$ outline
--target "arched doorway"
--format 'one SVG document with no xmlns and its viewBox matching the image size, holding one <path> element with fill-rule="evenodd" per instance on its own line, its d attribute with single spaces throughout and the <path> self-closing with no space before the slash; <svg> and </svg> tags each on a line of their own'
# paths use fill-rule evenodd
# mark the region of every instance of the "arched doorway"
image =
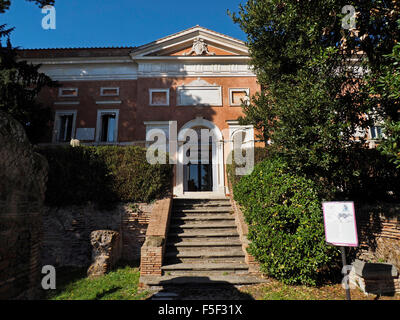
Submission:
<svg viewBox="0 0 400 320">
<path fill-rule="evenodd" d="M 224 175 L 223 152 L 223 137 L 221 132 L 215 124 L 202 118 L 197 118 L 190 121 L 183 126 L 179 132 L 178 137 L 178 152 L 176 172 L 176 183 L 174 187 L 174 194 L 178 196 L 192 193 L 211 192 L 214 194 L 224 194 Z M 213 138 L 209 139 L 208 143 L 201 142 L 200 138 L 197 140 L 198 158 L 191 160 L 188 164 L 184 164 L 184 146 L 187 142 L 187 129 L 191 129 L 197 132 L 199 138 L 201 129 L 208 129 L 210 134 Z M 208 153 L 208 161 L 204 162 L 201 156 L 202 153 Z"/>
</svg>

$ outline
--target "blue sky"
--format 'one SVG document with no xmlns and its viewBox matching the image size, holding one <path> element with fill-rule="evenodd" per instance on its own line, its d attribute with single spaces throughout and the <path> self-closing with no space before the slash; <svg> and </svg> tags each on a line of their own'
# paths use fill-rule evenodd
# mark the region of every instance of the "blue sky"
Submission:
<svg viewBox="0 0 400 320">
<path fill-rule="evenodd" d="M 246 40 L 246 36 L 227 14 L 227 8 L 231 11 L 238 11 L 239 4 L 246 0 L 203 0 L 199 1 L 187 0 L 149 0 L 145 1 L 127 0 L 56 0 L 56 30 L 44 30 L 41 26 L 41 19 L 45 16 L 37 6 L 30 2 L 19 0 L 13 0 L 10 10 L 4 14 L 0 14 L 0 24 L 6 23 L 16 28 L 11 37 L 12 45 L 24 48 L 86 47 L 101 46 L 135 46 L 144 44 L 176 32 L 198 25 L 223 33 L 242 40 Z"/>
</svg>

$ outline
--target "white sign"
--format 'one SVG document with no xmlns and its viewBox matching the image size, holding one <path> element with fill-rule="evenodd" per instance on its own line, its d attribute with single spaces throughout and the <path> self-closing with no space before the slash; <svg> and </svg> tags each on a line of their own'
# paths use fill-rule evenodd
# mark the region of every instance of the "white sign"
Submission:
<svg viewBox="0 0 400 320">
<path fill-rule="evenodd" d="M 354 203 L 352 202 L 322 202 L 323 209 L 325 229 L 326 242 L 338 246 L 343 246 L 358 247 L 358 240 L 356 220 L 355 216 Z"/>
</svg>

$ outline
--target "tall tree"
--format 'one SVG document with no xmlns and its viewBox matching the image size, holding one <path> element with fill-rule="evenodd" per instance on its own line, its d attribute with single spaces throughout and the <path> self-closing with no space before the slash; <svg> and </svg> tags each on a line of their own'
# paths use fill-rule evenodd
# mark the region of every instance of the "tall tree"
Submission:
<svg viewBox="0 0 400 320">
<path fill-rule="evenodd" d="M 271 149 L 285 155 L 293 169 L 304 173 L 326 186 L 345 189 L 348 177 L 358 174 L 348 165 L 354 151 L 363 145 L 359 143 L 354 143 L 354 135 L 371 124 L 364 115 L 369 112 L 368 93 L 362 90 L 364 83 L 360 70 L 375 69 L 384 61 L 384 55 L 389 53 L 400 36 L 396 28 L 396 20 L 399 14 L 397 1 L 379 1 L 311 0 L 305 1 L 289 0 L 285 1 L 273 0 L 248 0 L 246 4 L 240 6 L 238 13 L 231 14 L 233 19 L 247 35 L 247 39 L 252 65 L 262 89 L 260 93 L 254 96 L 249 106 L 243 106 L 245 115 L 241 122 L 251 123 L 261 131 L 265 141 L 272 141 Z M 347 22 L 347 12 L 342 13 L 342 9 L 348 5 L 354 6 L 356 13 L 356 26 L 352 29 L 343 29 L 343 22 Z"/>
<path fill-rule="evenodd" d="M 26 62 L 18 60 L 18 49 L 11 46 L 10 35 L 14 28 L 8 28 L 4 24 L 0 26 L 0 109 L 10 114 L 23 125 L 31 142 L 35 143 L 43 136 L 48 128 L 48 123 L 52 116 L 50 108 L 45 108 L 37 102 L 37 96 L 44 86 L 55 86 L 57 84 L 44 74 L 39 72 L 40 65 L 33 65 Z M 0 0 L 0 14 L 8 10 L 11 4 L 9 0 Z M 33 2 L 42 7 L 42 6 L 54 3 L 54 0 L 37 0 Z M 34 0 L 27 0 L 32 2 Z"/>
<path fill-rule="evenodd" d="M 33 2 L 40 7 L 42 7 L 46 5 L 53 5 L 55 1 L 56 0 L 27 0 L 25 1 Z M 11 4 L 11 0 L 0 0 L 0 13 L 4 13 L 10 8 Z"/>
<path fill-rule="evenodd" d="M 384 135 L 381 145 L 378 147 L 384 155 L 388 155 L 400 170 L 400 43 L 397 43 L 394 47 L 392 53 L 386 56 L 386 63 L 381 64 L 375 71 L 368 76 L 368 88 L 370 89 L 371 99 L 371 105 L 375 107 L 377 113 L 384 121 L 383 129 Z M 399 34 L 400 32 L 400 20 L 398 20 L 399 28 Z"/>
</svg>

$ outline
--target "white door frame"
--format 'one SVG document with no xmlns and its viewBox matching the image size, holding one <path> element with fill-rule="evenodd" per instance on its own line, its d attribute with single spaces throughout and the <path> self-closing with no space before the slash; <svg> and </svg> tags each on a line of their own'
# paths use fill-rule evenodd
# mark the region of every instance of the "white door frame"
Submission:
<svg viewBox="0 0 400 320">
<path fill-rule="evenodd" d="M 215 138 L 212 147 L 212 158 L 213 194 L 218 194 L 225 195 L 224 181 L 223 142 L 223 137 L 221 131 L 214 123 L 202 118 L 197 118 L 186 123 L 180 130 L 178 136 L 178 151 L 176 169 L 176 182 L 174 188 L 174 195 L 179 196 L 184 195 L 184 181 L 183 146 L 186 140 L 184 139 L 186 130 L 196 127 L 204 127 L 209 129 Z"/>
</svg>

